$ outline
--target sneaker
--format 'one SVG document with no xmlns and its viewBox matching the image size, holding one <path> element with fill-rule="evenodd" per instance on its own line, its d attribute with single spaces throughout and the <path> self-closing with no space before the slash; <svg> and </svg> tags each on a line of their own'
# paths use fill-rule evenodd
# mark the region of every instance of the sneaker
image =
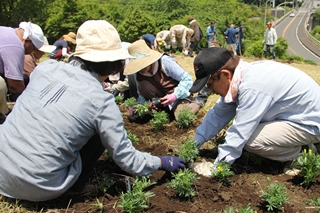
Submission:
<svg viewBox="0 0 320 213">
<path fill-rule="evenodd" d="M 296 160 L 291 160 L 293 161 L 289 161 L 285 162 L 285 167 L 284 165 L 283 173 L 290 176 L 295 176 L 299 174 L 301 170 L 293 168 L 293 165 Z"/>
</svg>

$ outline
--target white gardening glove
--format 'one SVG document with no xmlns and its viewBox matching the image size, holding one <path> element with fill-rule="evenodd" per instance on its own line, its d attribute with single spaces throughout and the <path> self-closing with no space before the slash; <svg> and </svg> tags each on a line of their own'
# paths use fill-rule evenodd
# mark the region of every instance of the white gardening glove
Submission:
<svg viewBox="0 0 320 213">
<path fill-rule="evenodd" d="M 119 90 L 117 91 L 123 92 L 129 89 L 129 85 L 128 80 L 123 80 L 125 81 L 118 81 L 117 84 L 116 83 L 113 87 L 114 90 Z"/>
<path fill-rule="evenodd" d="M 207 162 L 207 161 L 203 159 L 202 162 L 197 162 L 190 165 L 190 168 L 195 172 L 198 174 L 208 177 L 211 177 L 212 175 L 211 171 L 213 168 L 213 163 L 209 162 Z"/>
</svg>

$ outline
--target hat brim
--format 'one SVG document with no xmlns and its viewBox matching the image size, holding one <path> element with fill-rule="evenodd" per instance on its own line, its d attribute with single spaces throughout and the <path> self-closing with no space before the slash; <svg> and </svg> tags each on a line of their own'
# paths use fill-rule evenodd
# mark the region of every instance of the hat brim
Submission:
<svg viewBox="0 0 320 213">
<path fill-rule="evenodd" d="M 67 41 L 72 42 L 70 43 L 76 44 L 76 40 L 72 38 L 68 35 L 63 35 L 63 38 Z"/>
<path fill-rule="evenodd" d="M 38 50 L 44 52 L 49 53 L 53 52 L 56 48 L 56 46 L 52 45 L 44 45 Z"/>
<path fill-rule="evenodd" d="M 76 56 L 88 61 L 95 62 L 103 62 L 108 61 L 112 62 L 113 61 L 124 60 L 130 58 L 134 58 L 128 52 L 128 51 L 121 48 L 122 49 L 110 50 L 102 50 L 78 51 L 77 51 L 70 55 L 72 56 Z"/>
<path fill-rule="evenodd" d="M 204 77 L 206 78 L 196 79 L 189 91 L 191 93 L 196 93 L 200 91 L 206 84 L 208 81 L 210 77 L 210 75 L 208 76 Z"/>
<path fill-rule="evenodd" d="M 141 58 L 137 58 L 131 59 L 127 65 L 124 70 L 124 75 L 130 75 L 138 72 L 151 64 L 152 64 L 160 59 L 163 54 L 153 50 L 151 50 L 149 55 Z"/>
</svg>

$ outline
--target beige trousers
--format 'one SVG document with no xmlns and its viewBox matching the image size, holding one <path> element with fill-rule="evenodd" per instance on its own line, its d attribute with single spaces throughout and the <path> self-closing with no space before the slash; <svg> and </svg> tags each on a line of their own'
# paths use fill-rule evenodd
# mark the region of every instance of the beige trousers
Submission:
<svg viewBox="0 0 320 213">
<path fill-rule="evenodd" d="M 307 145 L 320 142 L 320 135 L 315 136 L 305 131 L 299 129 L 285 122 L 277 121 L 272 122 L 260 123 L 246 144 L 244 148 L 247 151 L 255 154 L 269 159 L 278 161 L 283 162 L 292 160 L 298 157 L 300 153 L 302 145 Z"/>
<path fill-rule="evenodd" d="M 8 113 L 7 98 L 7 86 L 4 79 L 0 76 L 0 113 L 4 114 L 4 115 Z"/>
</svg>

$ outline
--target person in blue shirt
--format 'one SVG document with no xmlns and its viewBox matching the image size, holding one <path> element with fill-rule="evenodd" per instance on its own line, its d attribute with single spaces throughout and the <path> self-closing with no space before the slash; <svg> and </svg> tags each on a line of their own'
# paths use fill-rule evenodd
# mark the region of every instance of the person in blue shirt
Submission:
<svg viewBox="0 0 320 213">
<path fill-rule="evenodd" d="M 234 24 L 231 24 L 229 28 L 227 28 L 227 29 L 224 33 L 224 35 L 226 39 L 227 44 L 227 48 L 230 48 L 234 53 L 235 56 L 236 54 L 236 46 L 237 40 L 236 36 L 238 33 L 238 29 L 237 31 L 234 27 Z"/>
<path fill-rule="evenodd" d="M 216 36 L 217 38 L 216 31 L 215 21 L 212 20 L 210 23 L 210 26 L 207 27 L 206 34 L 207 35 L 208 47 L 212 47 L 211 46 L 212 41 L 216 41 Z"/>
<path fill-rule="evenodd" d="M 71 55 L 70 50 L 71 52 L 71 47 L 69 46 L 76 44 L 76 34 L 72 32 L 68 32 L 70 33 L 64 35 L 61 37 L 56 41 L 55 41 L 53 45 L 57 47 L 56 48 L 51 54 L 50 52 L 50 58 L 53 59 L 59 60 L 63 60 Z"/>
<path fill-rule="evenodd" d="M 217 102 L 207 113 L 201 124 L 196 130 L 194 140 L 199 148 L 207 141 L 217 134 L 233 119 L 233 123 L 226 132 L 225 142 L 218 146 L 218 155 L 213 163 L 209 162 L 198 163 L 193 166 L 195 171 L 209 177 L 211 169 L 216 169 L 217 162 L 225 162 L 231 165 L 241 156 L 243 150 L 265 158 L 281 162 L 285 162 L 284 173 L 288 175 L 296 175 L 299 171 L 291 167 L 291 163 L 298 157 L 305 146 L 316 150 L 312 144 L 320 142 L 320 87 L 312 78 L 302 71 L 291 66 L 273 61 L 266 60 L 249 63 L 244 61 L 228 49 L 214 47 L 201 50 L 194 61 L 196 79 L 190 91 L 197 92 L 206 85 L 214 94 L 221 95 Z"/>
</svg>

